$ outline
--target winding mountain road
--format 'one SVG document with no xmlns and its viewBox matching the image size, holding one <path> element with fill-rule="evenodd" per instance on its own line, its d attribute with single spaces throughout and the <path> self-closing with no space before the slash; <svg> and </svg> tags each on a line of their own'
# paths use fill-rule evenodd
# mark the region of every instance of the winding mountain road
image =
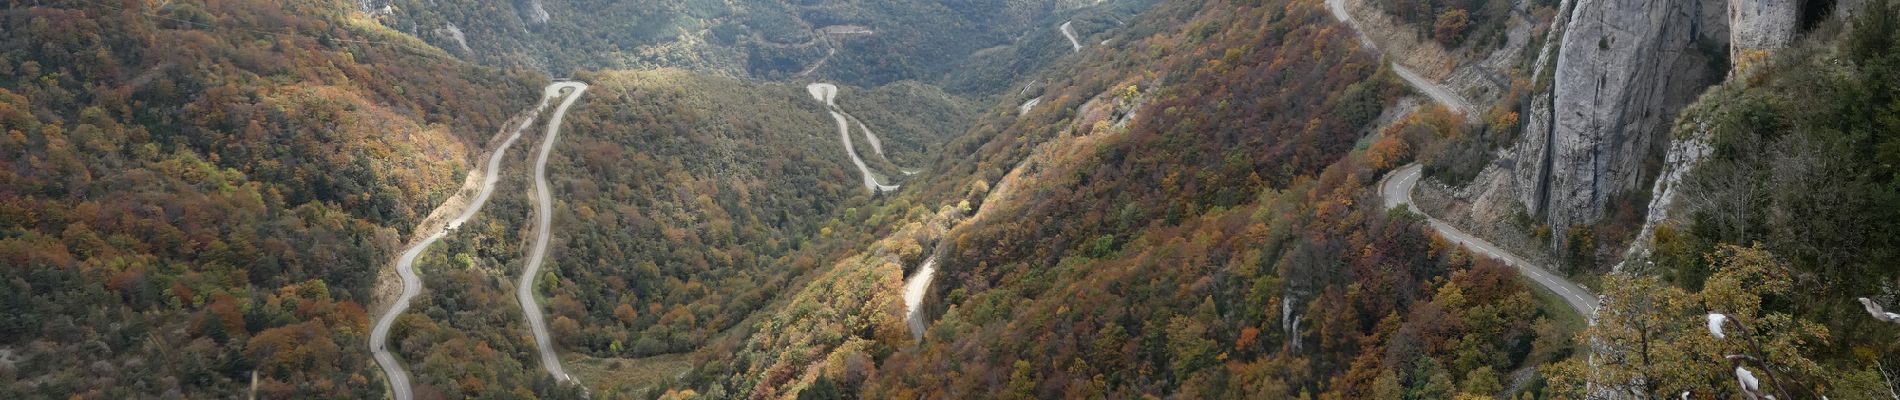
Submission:
<svg viewBox="0 0 1900 400">
<path fill-rule="evenodd" d="M 419 294 L 422 286 L 413 264 L 418 257 L 431 245 L 478 213 L 492 194 L 499 179 L 499 168 L 506 151 L 520 137 L 522 132 L 533 125 L 540 111 L 545 109 L 552 96 L 544 96 L 527 120 L 513 130 L 511 134 L 490 154 L 484 169 L 470 172 L 471 176 L 481 174 L 479 184 L 473 187 L 475 196 L 466 203 L 458 203 L 454 198 L 437 208 L 441 210 L 451 210 L 455 207 L 464 207 L 460 213 L 439 230 L 412 245 L 397 260 L 395 269 L 402 282 L 402 291 L 390 308 L 378 320 L 371 331 L 370 346 L 373 357 L 384 372 L 394 398 L 398 400 L 409 400 L 413 398 L 412 389 L 407 372 L 387 347 L 389 333 L 395 320 L 406 311 L 415 296 Z M 426 221 L 422 229 L 431 229 Z"/>
<path fill-rule="evenodd" d="M 1033 98 L 1023 103 L 1018 107 L 1019 115 L 1027 114 L 1031 110 L 1040 103 L 1041 99 L 1040 97 L 1036 97 L 1038 98 Z"/>
<path fill-rule="evenodd" d="M 926 328 L 924 318 L 919 311 L 924 297 L 934 276 L 936 259 L 934 255 L 924 261 L 918 269 L 907 281 L 904 287 L 903 298 L 906 308 L 906 320 L 915 340 L 921 341 Z"/>
<path fill-rule="evenodd" d="M 1581 286 L 1532 263 L 1489 242 L 1469 234 L 1432 216 L 1418 212 L 1426 217 L 1430 226 L 1441 235 L 1475 252 L 1498 260 L 1515 268 L 1527 278 L 1557 294 L 1574 310 L 1587 319 L 1593 315 L 1599 304 L 1596 296 Z M 1391 64 L 1395 73 L 1413 87 L 1425 94 L 1435 102 L 1464 115 L 1468 121 L 1477 122 L 1479 118 L 1470 111 L 1475 109 L 1470 103 L 1450 90 L 1417 74 L 1408 68 L 1395 62 Z M 1386 208 L 1412 205 L 1411 194 L 1420 177 L 1422 166 L 1411 164 L 1392 171 L 1379 184 L 1378 190 Z M 1377 46 L 1347 10 L 1343 0 L 1326 0 L 1327 8 L 1335 18 L 1350 27 L 1363 45 L 1376 50 Z"/>
<path fill-rule="evenodd" d="M 1594 314 L 1599 304 L 1596 295 L 1563 277 L 1555 274 L 1489 242 L 1469 234 L 1432 216 L 1419 213 L 1425 216 L 1431 228 L 1446 238 L 1466 247 L 1472 251 L 1498 260 L 1516 269 L 1527 278 L 1557 294 L 1575 311 L 1587 318 Z M 1393 171 L 1386 176 L 1379 185 L 1379 193 L 1386 208 L 1393 208 L 1412 205 L 1411 194 L 1420 178 L 1422 167 L 1416 164 L 1411 164 Z"/>
<path fill-rule="evenodd" d="M 444 236 L 447 231 L 439 231 L 403 253 L 398 262 L 397 271 L 403 282 L 402 292 L 397 301 L 377 322 L 372 331 L 370 341 L 373 357 L 383 371 L 390 386 L 393 398 L 397 400 L 409 400 L 413 398 L 412 389 L 408 375 L 399 362 L 387 349 L 388 333 L 396 317 L 405 312 L 413 298 L 419 293 L 421 286 L 419 278 L 413 270 L 413 262 L 426 248 Z"/>
<path fill-rule="evenodd" d="M 588 87 L 584 82 L 564 81 L 549 85 L 544 91 L 544 98 L 566 95 L 549 120 L 540 150 L 534 165 L 533 175 L 536 192 L 535 231 L 536 238 L 529 252 L 527 263 L 517 284 L 517 297 L 536 341 L 542 367 L 558 381 L 575 382 L 574 378 L 565 371 L 561 364 L 546 327 L 545 318 L 534 295 L 534 281 L 546 256 L 550 236 L 551 218 L 551 191 L 546 180 L 546 164 L 558 137 L 563 118 L 566 112 Z"/>
<path fill-rule="evenodd" d="M 809 94 L 815 99 L 826 104 L 827 110 L 835 121 L 846 151 L 855 166 L 860 170 L 865 187 L 874 192 L 888 192 L 897 190 L 902 185 L 887 185 L 880 183 L 868 166 L 857 154 L 849 133 L 849 122 L 855 118 L 843 113 L 835 102 L 838 89 L 835 85 L 824 83 L 813 83 L 806 86 Z"/>
<path fill-rule="evenodd" d="M 1067 39 L 1071 43 L 1073 52 L 1078 52 L 1082 49 L 1082 45 L 1080 44 L 1072 26 L 1072 21 L 1066 21 L 1059 26 L 1059 30 Z"/>
<path fill-rule="evenodd" d="M 1479 116 L 1472 112 L 1477 108 L 1451 90 L 1418 74 L 1406 66 L 1394 61 L 1391 65 L 1394 72 L 1413 87 L 1425 94 L 1435 102 L 1439 103 L 1452 111 L 1464 115 L 1468 121 L 1478 122 Z M 1369 36 L 1364 33 L 1360 23 L 1352 18 L 1345 5 L 1343 0 L 1326 0 L 1327 8 L 1336 19 L 1349 25 L 1363 46 L 1377 50 L 1378 46 Z"/>
<path fill-rule="evenodd" d="M 856 123 L 867 142 L 872 148 L 875 154 L 881 159 L 888 162 L 889 160 L 882 149 L 881 144 L 881 140 L 861 121 L 852 116 L 847 115 L 852 122 Z"/>
<path fill-rule="evenodd" d="M 881 139 L 864 123 L 853 115 L 845 114 L 848 119 L 856 124 L 862 132 L 866 140 L 871 146 L 878 158 L 887 163 L 892 163 L 886 155 L 881 146 Z M 914 175 L 920 171 L 920 169 L 914 168 L 906 168 L 898 167 L 900 172 L 907 176 Z"/>
</svg>

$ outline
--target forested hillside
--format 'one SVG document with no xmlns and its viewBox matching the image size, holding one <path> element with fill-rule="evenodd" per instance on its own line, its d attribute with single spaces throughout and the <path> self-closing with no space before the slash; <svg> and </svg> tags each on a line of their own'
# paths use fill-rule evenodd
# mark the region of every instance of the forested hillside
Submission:
<svg viewBox="0 0 1900 400">
<path fill-rule="evenodd" d="M 843 398 L 978 397 L 1293 397 L 1323 393 L 1335 398 L 1384 398 L 1408 393 L 1425 398 L 1499 394 L 1512 371 L 1556 358 L 1568 350 L 1562 325 L 1545 316 L 1533 294 L 1501 266 L 1472 258 L 1430 238 L 1418 217 L 1381 210 L 1370 191 L 1379 174 L 1355 147 L 1364 137 L 1383 108 L 1403 93 L 1373 56 L 1330 20 L 1318 1 L 1264 2 L 1184 1 L 1164 3 L 1111 39 L 1114 46 L 1065 58 L 1065 66 L 1043 75 L 1047 89 L 1004 99 L 1008 105 L 1039 95 L 1043 100 L 1023 116 L 1002 104 L 983 115 L 967 135 L 951 143 L 920 190 L 900 192 L 898 201 L 922 206 L 882 208 L 881 215 L 903 215 L 882 238 L 819 273 L 784 305 L 751 326 L 748 337 L 705 351 L 702 369 L 682 385 L 712 397 L 839 396 Z M 905 334 L 901 280 L 933 254 L 941 271 L 929 295 L 922 343 Z"/>
<path fill-rule="evenodd" d="M 542 274 L 534 278 L 558 349 L 580 380 L 604 397 L 627 395 L 677 373 L 667 361 L 716 339 L 777 298 L 796 281 L 889 224 L 871 210 L 891 203 L 859 186 L 833 122 L 802 85 L 749 83 L 677 70 L 590 72 L 578 77 L 594 84 L 569 116 L 548 168 L 555 196 L 554 247 Z M 532 190 L 520 168 L 504 174 L 500 192 L 483 212 L 417 261 L 428 293 L 396 324 L 391 339 L 403 359 L 412 361 L 420 393 L 459 397 L 490 397 L 529 392 L 544 397 L 578 396 L 573 385 L 558 385 L 536 367 L 534 344 L 511 296 L 521 267 L 531 208 L 525 196 L 509 195 Z M 862 121 L 893 141 L 885 145 L 894 160 L 919 160 L 968 119 L 969 107 L 926 87 L 897 85 L 874 89 L 844 91 L 841 98 L 874 100 L 879 108 Z M 531 156 L 509 157 L 503 165 L 526 165 Z M 872 157 L 860 141 L 860 156 Z M 897 125 L 893 115 L 911 116 Z"/>
<path fill-rule="evenodd" d="M 604 89 L 570 122 L 580 137 L 571 141 L 570 161 L 555 165 L 572 177 L 560 183 L 571 200 L 572 229 L 561 233 L 567 246 L 554 254 L 575 267 L 558 271 L 562 281 L 549 287 L 552 308 L 565 318 L 580 322 L 567 340 L 582 353 L 615 357 L 640 356 L 689 351 L 716 333 L 725 330 L 768 301 L 792 279 L 835 250 L 811 244 L 835 238 L 863 212 L 854 207 L 882 202 L 858 185 L 831 120 L 801 86 L 774 84 L 756 85 L 668 70 L 655 72 L 586 74 Z M 920 116 L 938 113 L 923 130 L 940 130 L 961 125 L 963 107 L 939 97 L 891 88 L 843 93 L 844 98 L 892 99 L 879 107 L 886 112 Z M 899 129 L 883 129 L 885 136 L 924 138 L 947 136 L 945 131 L 891 136 Z M 868 159 L 871 152 L 860 142 L 857 152 Z M 850 240 L 839 240 L 830 246 L 856 244 Z M 876 230 L 881 224 L 868 224 L 859 230 Z"/>
<path fill-rule="evenodd" d="M 1128 51 L 1167 54 L 1152 69 L 1163 74 L 1074 85 L 1138 100 L 1126 127 L 1093 122 L 1102 118 L 1078 98 L 1049 106 L 1054 113 L 1079 104 L 1070 133 L 1096 145 L 1035 159 L 990 187 L 1009 187 L 1018 202 L 985 201 L 974 220 L 947 235 L 945 310 L 921 348 L 889 358 L 864 387 L 869 398 L 943 389 L 951 393 L 1003 393 L 1006 397 L 1184 395 L 1192 397 L 1296 397 L 1304 393 L 1336 398 L 1450 397 L 1455 394 L 1497 395 L 1504 373 L 1545 360 L 1564 346 L 1537 339 L 1558 329 L 1539 315 L 1528 290 L 1495 264 L 1471 265 L 1470 258 L 1428 238 L 1420 220 L 1383 211 L 1370 191 L 1379 173 L 1352 151 L 1376 114 L 1397 95 L 1374 58 L 1328 18 L 1318 1 L 1217 2 L 1176 2 L 1177 15 L 1195 15 L 1178 30 L 1135 43 Z"/>
<path fill-rule="evenodd" d="M 260 395 L 271 397 L 372 397 L 384 391 L 363 344 L 374 277 L 410 226 L 459 182 L 471 152 L 531 99 L 532 78 L 469 66 L 371 24 L 350 19 L 348 7 L 329 1 L 118 2 L 39 1 L 11 3 L 0 17 L 0 161 L 0 308 L 0 398 L 85 398 L 224 397 L 243 390 L 256 374 Z"/>
<path fill-rule="evenodd" d="M 1635 150 L 1669 153 L 1624 175 L 1668 175 L 1653 193 L 1619 193 L 1609 214 L 1556 233 L 1520 209 L 1509 224 L 1575 274 L 1550 274 L 1449 233 L 1439 207 L 1471 212 L 1469 184 L 1504 166 L 1541 93 L 1556 90 L 1552 29 L 1577 2 L 1541 0 L 1364 0 L 1335 15 L 1324 0 L 814 0 L 810 1 L 12 0 L 0 15 L 0 310 L 0 398 L 379 398 L 395 394 L 369 351 L 370 322 L 400 283 L 386 267 L 416 238 L 442 233 L 413 263 L 423 289 L 391 325 L 386 345 L 418 398 L 688 399 L 1143 398 L 1457 399 L 1520 398 L 1746 398 L 1750 370 L 1779 398 L 1890 399 L 1900 332 L 1878 306 L 1900 307 L 1900 168 L 1900 12 L 1894 0 L 1855 1 L 1854 16 L 1801 21 L 1799 42 L 1754 57 L 1680 113 L 1672 136 Z M 421 221 L 457 193 L 477 157 L 518 125 L 529 127 L 501 159 L 491 201 L 466 219 Z M 550 232 L 537 234 L 534 159 L 555 120 L 563 130 L 549 148 Z M 1422 212 L 1380 190 L 1393 171 L 1423 171 Z M 565 78 L 545 91 L 578 100 L 564 119 L 531 110 L 550 75 Z M 1431 39 L 1429 58 L 1380 41 L 1396 35 Z M 537 273 L 526 274 L 527 250 L 543 238 L 551 250 Z M 1671 7 L 1591 8 L 1637 19 Z M 1632 237 L 1642 244 L 1624 266 L 1605 263 Z M 1356 11 L 1374 29 L 1402 31 L 1361 36 L 1346 22 Z M 1391 66 L 1407 56 L 1433 65 Z"/>
</svg>

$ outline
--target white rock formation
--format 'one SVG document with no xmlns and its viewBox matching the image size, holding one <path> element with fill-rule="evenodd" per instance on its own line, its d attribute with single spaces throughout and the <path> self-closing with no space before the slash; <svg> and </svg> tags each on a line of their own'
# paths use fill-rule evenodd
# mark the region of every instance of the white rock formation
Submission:
<svg viewBox="0 0 1900 400">
<path fill-rule="evenodd" d="M 373 17 L 390 15 L 394 12 L 391 0 L 356 0 L 356 4 L 359 11 L 363 12 Z"/>
<path fill-rule="evenodd" d="M 437 30 L 438 33 L 446 36 L 456 42 L 463 54 L 472 54 L 472 49 L 469 47 L 466 36 L 462 30 L 453 23 L 446 23 L 445 26 Z"/>
<path fill-rule="evenodd" d="M 1651 250 L 1656 229 L 1669 218 L 1676 199 L 1681 193 L 1680 183 L 1686 176 L 1711 150 L 1708 140 L 1708 132 L 1706 128 L 1698 127 L 1689 138 L 1673 140 L 1665 157 L 1665 163 L 1651 190 L 1651 199 L 1648 205 L 1644 223 L 1636 237 L 1626 251 L 1621 262 L 1613 268 L 1613 272 L 1621 272 L 1630 260 L 1647 258 Z"/>
<path fill-rule="evenodd" d="M 1302 348 L 1300 337 L 1300 327 L 1303 321 L 1303 316 L 1294 314 L 1293 303 L 1295 299 L 1290 294 L 1282 297 L 1282 328 L 1288 344 L 1288 350 L 1293 354 L 1299 354 Z"/>
</svg>

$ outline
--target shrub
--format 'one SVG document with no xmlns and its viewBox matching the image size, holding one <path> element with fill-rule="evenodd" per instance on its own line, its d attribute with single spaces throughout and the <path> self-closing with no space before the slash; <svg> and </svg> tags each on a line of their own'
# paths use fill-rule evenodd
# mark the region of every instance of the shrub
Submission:
<svg viewBox="0 0 1900 400">
<path fill-rule="evenodd" d="M 1439 14 L 1434 25 L 1434 37 L 1436 41 L 1447 46 L 1454 46 L 1461 42 L 1469 22 L 1469 14 L 1463 9 L 1452 9 Z"/>
</svg>

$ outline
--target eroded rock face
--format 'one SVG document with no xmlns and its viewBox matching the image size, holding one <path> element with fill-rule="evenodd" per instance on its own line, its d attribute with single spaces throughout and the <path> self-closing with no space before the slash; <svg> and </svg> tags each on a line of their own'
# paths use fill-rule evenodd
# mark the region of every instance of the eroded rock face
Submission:
<svg viewBox="0 0 1900 400">
<path fill-rule="evenodd" d="M 544 6 L 540 0 L 526 0 L 522 10 L 528 18 L 530 22 L 538 24 L 545 24 L 550 20 L 551 16 L 549 12 L 545 10 Z"/>
<path fill-rule="evenodd" d="M 1671 139 L 1662 169 L 1651 189 L 1651 198 L 1647 208 L 1645 219 L 1636 237 L 1624 253 L 1623 260 L 1612 268 L 1612 272 L 1621 272 L 1630 261 L 1647 257 L 1650 253 L 1656 229 L 1669 219 L 1677 197 L 1683 192 L 1680 187 L 1683 180 L 1712 150 L 1707 122 L 1698 120 L 1689 122 L 1695 127 L 1688 129 L 1689 137 Z"/>
<path fill-rule="evenodd" d="M 474 51 L 469 47 L 465 33 L 453 23 L 446 23 L 442 28 L 437 29 L 436 33 L 446 36 L 456 43 L 462 54 L 470 54 Z"/>
<path fill-rule="evenodd" d="M 1730 41 L 1731 45 L 1730 60 L 1740 70 L 1764 57 L 1771 51 L 1785 47 L 1792 43 L 1798 32 L 1800 21 L 1801 0 L 1729 0 Z"/>
<path fill-rule="evenodd" d="M 390 15 L 393 11 L 391 4 L 393 0 L 356 0 L 358 10 L 367 14 L 373 17 L 378 16 Z"/>
<path fill-rule="evenodd" d="M 1599 220 L 1614 195 L 1647 188 L 1645 164 L 1663 153 L 1669 127 L 1679 110 L 1725 73 L 1716 69 L 1720 57 L 1727 57 L 1727 0 L 1574 0 L 1565 19 L 1550 92 L 1536 96 L 1527 115 L 1523 134 L 1476 183 L 1484 186 L 1473 200 L 1495 217 L 1511 205 L 1496 203 L 1514 200 L 1535 219 L 1548 224 L 1558 241 L 1569 228 Z"/>
</svg>

